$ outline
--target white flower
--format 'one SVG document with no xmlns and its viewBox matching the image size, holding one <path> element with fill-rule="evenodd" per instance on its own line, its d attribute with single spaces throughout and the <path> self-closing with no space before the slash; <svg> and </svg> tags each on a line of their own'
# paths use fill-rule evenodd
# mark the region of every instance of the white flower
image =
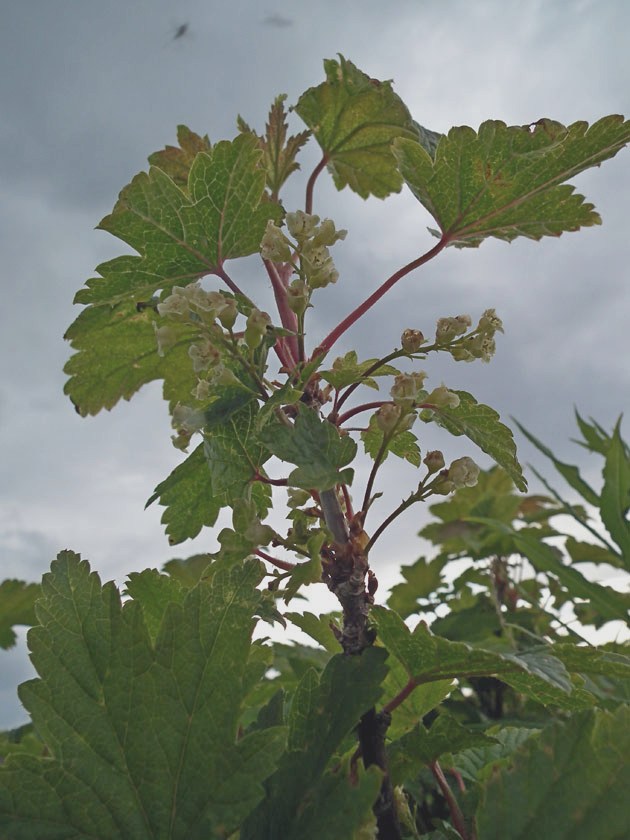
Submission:
<svg viewBox="0 0 630 840">
<path fill-rule="evenodd" d="M 441 344 L 445 344 L 449 342 L 454 338 L 465 333 L 472 323 L 471 315 L 459 315 L 454 317 L 446 317 L 438 319 L 436 330 L 436 343 Z"/>
<path fill-rule="evenodd" d="M 263 258 L 275 262 L 288 262 L 291 258 L 291 250 L 290 243 L 280 228 L 271 220 L 269 220 L 261 242 L 261 254 Z"/>
<path fill-rule="evenodd" d="M 423 388 L 424 381 L 427 376 L 426 371 L 418 371 L 418 372 L 398 374 L 395 378 L 394 383 L 390 391 L 391 396 L 395 403 L 404 404 L 416 402 Z"/>
<path fill-rule="evenodd" d="M 286 218 L 287 227 L 292 236 L 299 240 L 307 239 L 313 235 L 320 220 L 320 216 L 307 214 L 300 210 L 299 211 L 287 213 Z"/>
<path fill-rule="evenodd" d="M 480 469 L 470 457 L 466 456 L 455 460 L 451 464 L 448 471 L 448 479 L 453 482 L 454 488 L 469 487 L 477 485 Z"/>
<path fill-rule="evenodd" d="M 460 397 L 455 393 L 448 390 L 446 386 L 443 384 L 436 388 L 426 397 L 425 402 L 434 405 L 439 408 L 449 408 L 454 409 L 458 407 L 460 403 Z"/>
</svg>

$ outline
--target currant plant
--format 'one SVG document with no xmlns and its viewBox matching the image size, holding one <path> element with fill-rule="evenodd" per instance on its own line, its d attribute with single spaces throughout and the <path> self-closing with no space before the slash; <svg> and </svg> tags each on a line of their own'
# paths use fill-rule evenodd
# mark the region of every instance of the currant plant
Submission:
<svg viewBox="0 0 630 840">
<path fill-rule="evenodd" d="M 630 139 L 630 123 L 615 115 L 566 127 L 548 119 L 512 128 L 496 120 L 438 135 L 415 122 L 389 82 L 376 81 L 342 57 L 325 62 L 325 82 L 306 91 L 292 109 L 307 129 L 289 137 L 284 96 L 275 99 L 263 135 L 239 118 L 236 138 L 215 144 L 180 125 L 177 144 L 149 156 L 150 170 L 133 178 L 100 226 L 136 251 L 104 263 L 75 298 L 84 308 L 66 334 L 75 352 L 68 364 L 66 392 L 83 417 L 130 398 L 146 383 L 161 379 L 173 426 L 173 442 L 186 456 L 148 499 L 165 507 L 162 519 L 172 546 L 196 536 L 230 508 L 233 524 L 218 533 L 219 551 L 130 574 L 124 596 L 71 551 L 62 552 L 35 591 L 10 581 L 0 629 L 9 642 L 14 622 L 33 623 L 28 643 L 39 677 L 19 687 L 34 726 L 4 739 L 5 764 L 0 770 L 0 838 L 63 838 L 403 838 L 621 837 L 624 829 L 622 729 L 627 706 L 602 706 L 593 679 L 627 679 L 630 661 L 618 651 L 599 651 L 528 625 L 520 634 L 510 628 L 510 598 L 497 596 L 502 570 L 495 566 L 493 632 L 454 636 L 416 621 L 413 632 L 403 620 L 438 602 L 441 562 L 412 568 L 411 579 L 427 574 L 427 597 L 395 587 L 388 607 L 375 604 L 378 583 L 370 565 L 382 533 L 412 506 L 438 497 L 448 506 L 469 498 L 485 475 L 467 455 L 446 463 L 442 452 L 422 449 L 422 423 L 468 438 L 502 468 L 505 499 L 527 489 L 511 432 L 491 407 L 478 403 L 472 394 L 430 380 L 431 354 L 446 353 L 455 361 L 490 361 L 503 323 L 493 308 L 472 315 L 447 312 L 436 324 L 400 324 L 386 356 L 361 360 L 354 351 L 335 357 L 334 346 L 394 285 L 449 247 L 478 247 L 487 237 L 540 239 L 600 223 L 598 213 L 565 181 L 615 155 Z M 434 221 L 432 246 L 384 280 L 324 336 L 309 332 L 309 312 L 340 277 L 333 258 L 348 233 L 314 212 L 316 182 L 326 169 L 338 188 L 383 199 L 407 186 Z M 502 727 L 481 705 L 475 721 L 461 712 L 486 679 L 512 691 L 510 707 L 548 710 Z M 382 521 L 375 520 L 374 500 L 381 495 L 380 468 L 391 454 L 416 466 L 418 478 Z M 280 192 L 299 167 L 297 154 L 313 138 L 323 155 L 306 181 L 303 207 L 284 207 Z M 334 616 L 294 612 L 287 606 L 314 584 L 325 584 L 340 604 Z M 256 254 L 273 293 L 275 312 L 264 312 L 236 260 Z M 589 588 L 576 593 L 605 620 L 620 617 L 626 602 L 609 594 L 609 612 Z M 287 627 L 286 644 L 252 637 L 258 620 Z M 354 482 L 359 446 L 373 463 L 364 487 Z M 489 510 L 476 510 L 478 528 L 512 524 Z M 318 647 L 290 644 L 290 624 L 309 634 Z M 574 571 L 556 558 L 555 577 L 564 585 Z M 513 529 L 511 541 L 524 555 L 523 540 L 535 537 Z M 619 506 L 615 528 L 625 535 L 627 507 Z M 555 789 L 557 757 L 563 757 L 563 784 Z M 605 819 L 594 814 L 605 796 Z"/>
</svg>

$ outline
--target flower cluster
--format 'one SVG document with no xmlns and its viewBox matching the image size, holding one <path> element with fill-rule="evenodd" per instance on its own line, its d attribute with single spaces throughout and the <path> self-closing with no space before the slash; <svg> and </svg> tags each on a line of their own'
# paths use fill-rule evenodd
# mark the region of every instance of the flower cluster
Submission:
<svg viewBox="0 0 630 840">
<path fill-rule="evenodd" d="M 290 297 L 294 304 L 294 310 L 303 312 L 308 304 L 306 292 L 318 288 L 322 288 L 337 281 L 338 273 L 334 265 L 329 249 L 336 241 L 345 239 L 347 231 L 337 230 L 333 221 L 329 219 L 320 220 L 319 216 L 298 211 L 286 215 L 287 229 L 293 240 L 288 237 L 280 227 L 270 220 L 267 225 L 261 244 L 261 254 L 263 258 L 275 262 L 295 262 L 298 279 L 288 288 L 294 290 Z"/>
<path fill-rule="evenodd" d="M 471 361 L 478 359 L 488 363 L 495 353 L 496 346 L 494 337 L 496 332 L 503 332 L 503 324 L 493 308 L 484 311 L 476 327 L 466 335 L 473 322 L 469 315 L 459 315 L 454 317 L 440 318 L 437 323 L 435 341 L 437 346 L 447 349 L 456 361 Z"/>
<path fill-rule="evenodd" d="M 237 305 L 234 298 L 218 291 L 205 291 L 197 280 L 185 287 L 173 287 L 170 295 L 157 305 L 157 310 L 160 315 L 184 323 L 211 323 L 218 320 L 224 328 L 231 329 L 234 325 L 238 314 Z"/>
</svg>

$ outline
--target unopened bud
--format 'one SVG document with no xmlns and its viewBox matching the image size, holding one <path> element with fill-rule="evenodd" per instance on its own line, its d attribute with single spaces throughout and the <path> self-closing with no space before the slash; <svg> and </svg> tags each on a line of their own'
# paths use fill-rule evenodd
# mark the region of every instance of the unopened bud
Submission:
<svg viewBox="0 0 630 840">
<path fill-rule="evenodd" d="M 234 298 L 224 297 L 222 306 L 218 307 L 217 312 L 217 317 L 219 321 L 224 328 L 229 330 L 234 326 L 238 313 L 236 301 Z"/>
<path fill-rule="evenodd" d="M 271 323 L 271 318 L 267 313 L 257 309 L 253 309 L 247 319 L 245 334 L 245 340 L 249 349 L 255 349 L 260 345 L 268 327 Z"/>
<path fill-rule="evenodd" d="M 286 291 L 287 305 L 296 315 L 302 315 L 309 305 L 310 293 L 307 283 L 298 279 L 293 281 Z"/>
<path fill-rule="evenodd" d="M 438 472 L 444 468 L 445 464 L 443 453 L 438 450 L 428 451 L 424 458 L 423 462 L 427 468 L 429 475 Z"/>
<path fill-rule="evenodd" d="M 454 409 L 458 407 L 460 403 L 460 397 L 455 393 L 448 390 L 446 386 L 443 384 L 436 388 L 427 396 L 425 401 L 430 404 L 434 405 L 439 408 L 447 408 Z"/>
<path fill-rule="evenodd" d="M 291 260 L 291 249 L 290 244 L 280 228 L 271 220 L 269 220 L 261 242 L 261 254 L 263 258 L 275 262 L 285 262 Z"/>
<path fill-rule="evenodd" d="M 401 339 L 401 345 L 403 350 L 408 353 L 414 353 L 418 351 L 423 343 L 426 341 L 421 331 L 412 329 L 405 329 L 402 334 Z"/>
<path fill-rule="evenodd" d="M 375 414 L 377 427 L 386 434 L 392 432 L 400 420 L 402 409 L 400 405 L 388 402 L 381 405 Z"/>
<path fill-rule="evenodd" d="M 390 393 L 395 403 L 408 404 L 416 402 L 423 388 L 424 381 L 427 375 L 425 371 L 420 371 L 407 374 L 400 374 L 396 376 Z"/>
</svg>

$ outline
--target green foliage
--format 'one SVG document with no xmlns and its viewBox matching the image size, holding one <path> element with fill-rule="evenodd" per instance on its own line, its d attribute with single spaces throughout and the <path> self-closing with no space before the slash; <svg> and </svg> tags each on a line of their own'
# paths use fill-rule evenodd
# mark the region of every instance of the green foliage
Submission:
<svg viewBox="0 0 630 840">
<path fill-rule="evenodd" d="M 575 715 L 568 723 L 555 722 L 538 737 L 529 739 L 514 754 L 508 765 L 500 768 L 489 777 L 483 786 L 476 818 L 479 836 L 491 840 L 541 837 L 589 840 L 594 837 L 610 840 L 624 836 L 628 828 L 627 793 L 630 777 L 627 757 L 630 746 L 630 718 L 628 706 L 621 706 L 616 713 L 594 710 Z"/>
<path fill-rule="evenodd" d="M 239 709 L 243 701 L 242 681 L 250 650 L 253 611 L 259 601 L 260 564 L 253 562 L 220 571 L 209 584 L 199 583 L 181 605 L 161 599 L 162 615 L 154 644 L 144 620 L 149 602 L 152 626 L 158 620 L 159 605 L 143 586 L 142 602 L 131 601 L 122 606 L 113 584 L 101 585 L 97 575 L 73 552 L 62 552 L 44 579 L 37 609 L 40 624 L 29 632 L 29 648 L 40 677 L 21 686 L 20 696 L 50 751 L 50 758 L 11 755 L 0 773 L 0 835 L 14 838 L 51 837 L 186 837 L 228 836 L 263 796 L 262 780 L 271 773 L 283 743 L 284 731 L 275 727 L 236 740 Z M 209 765 L 208 755 L 217 756 Z"/>
<path fill-rule="evenodd" d="M 18 580 L 4 580 L 0 586 L 0 647 L 7 649 L 12 647 L 17 639 L 12 627 L 19 624 L 30 625 L 35 622 L 34 605 L 40 593 L 40 584 L 27 584 Z"/>
<path fill-rule="evenodd" d="M 536 239 L 600 223 L 596 211 L 565 181 L 613 156 L 630 140 L 630 125 L 615 115 L 566 127 L 550 120 L 511 128 L 498 121 L 451 129 L 445 137 L 418 124 L 388 82 L 375 80 L 342 57 L 324 62 L 325 79 L 285 111 L 285 95 L 274 98 L 263 134 L 238 119 L 238 137 L 216 143 L 180 125 L 177 143 L 149 156 L 150 170 L 133 178 L 101 226 L 135 251 L 103 263 L 74 300 L 85 307 L 66 334 L 75 352 L 66 365 L 66 391 L 81 416 L 111 408 L 150 381 L 162 380 L 177 449 L 186 451 L 197 433 L 202 439 L 150 496 L 164 507 L 162 520 L 171 545 L 195 537 L 227 508 L 233 519 L 217 536 L 220 549 L 129 574 L 124 597 L 70 550 L 61 553 L 40 585 L 6 580 L 0 587 L 0 646 L 13 645 L 15 624 L 31 624 L 28 649 L 39 676 L 18 690 L 33 723 L 0 735 L 0 837 L 9 839 L 220 838 L 231 840 L 406 838 L 620 838 L 627 828 L 623 816 L 630 659 L 626 645 L 590 646 L 581 634 L 627 617 L 628 597 L 601 580 L 594 583 L 586 562 L 630 572 L 630 452 L 618 422 L 611 433 L 577 414 L 582 448 L 603 461 L 601 488 L 592 485 L 529 432 L 518 426 L 570 486 L 569 502 L 536 472 L 548 495 L 528 494 L 512 433 L 494 410 L 466 391 L 426 390 L 417 362 L 444 351 L 455 361 L 491 360 L 502 324 L 495 311 L 440 317 L 432 342 L 413 324 L 387 356 L 360 361 L 354 349 L 331 361 L 331 347 L 400 279 L 450 246 L 477 246 L 487 237 Z M 340 279 L 330 250 L 346 233 L 313 213 L 315 181 L 327 167 L 337 188 L 383 198 L 407 185 L 439 225 L 438 243 L 394 273 L 366 298 L 354 277 L 355 308 L 323 338 L 309 331 L 313 295 Z M 429 501 L 433 519 L 420 533 L 436 550 L 406 566 L 383 607 L 370 564 L 379 535 L 414 504 Z M 446 465 L 441 451 L 426 451 L 420 421 L 435 423 L 445 435 L 465 436 L 498 465 L 482 472 L 468 456 Z M 285 207 L 279 192 L 300 167 L 297 154 L 312 135 L 324 154 L 306 182 L 305 211 Z M 277 311 L 264 313 L 230 273 L 233 261 L 258 253 L 262 259 L 254 290 L 270 282 Z M 390 453 L 407 461 L 416 472 L 407 495 L 385 494 L 380 469 Z M 337 613 L 295 612 L 306 586 L 324 583 L 340 605 Z M 258 620 L 304 631 L 315 646 L 252 635 Z M 377 523 L 374 498 L 396 505 Z M 308 129 L 288 134 L 292 111 Z M 558 525 L 560 514 L 573 518 L 570 535 Z M 361 469 L 358 440 L 372 466 Z"/>
<path fill-rule="evenodd" d="M 508 126 L 497 120 L 484 121 L 477 132 L 466 126 L 452 128 L 439 143 L 434 158 L 419 143 L 403 138 L 394 141 L 393 148 L 402 175 L 412 192 L 439 224 L 439 235 L 447 238 L 451 245 L 476 247 L 489 235 L 509 242 L 521 235 L 537 240 L 602 222 L 592 206 L 563 182 L 615 155 L 630 139 L 630 123 L 617 115 L 610 115 L 589 126 L 583 120 L 566 127 L 547 118 L 528 126 Z"/>
</svg>

